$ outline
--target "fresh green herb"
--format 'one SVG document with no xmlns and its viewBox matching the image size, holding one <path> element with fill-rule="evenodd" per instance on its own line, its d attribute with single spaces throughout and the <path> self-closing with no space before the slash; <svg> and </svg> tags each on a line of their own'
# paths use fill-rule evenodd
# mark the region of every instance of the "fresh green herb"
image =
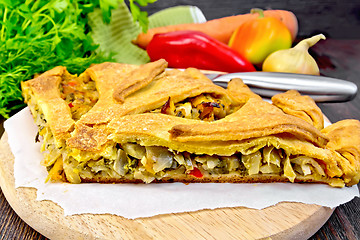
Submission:
<svg viewBox="0 0 360 240">
<path fill-rule="evenodd" d="M 0 0 L 0 115 L 5 119 L 24 106 L 20 88 L 20 82 L 30 79 L 37 73 L 41 73 L 59 65 L 66 66 L 70 73 L 82 73 L 90 64 L 113 60 L 111 55 L 97 50 L 99 45 L 94 44 L 88 22 L 87 15 L 100 8 L 102 12 L 104 22 L 108 24 L 111 20 L 111 10 L 116 8 L 122 0 L 27 0 Z M 137 5 L 131 0 L 130 3 L 136 11 L 133 16 L 145 32 L 147 23 L 147 14 L 142 13 Z M 155 0 L 134 0 L 141 6 Z"/>
<path fill-rule="evenodd" d="M 130 9 L 133 17 L 133 19 L 135 22 L 139 22 L 139 23 L 142 28 L 143 32 L 147 32 L 148 28 L 148 24 L 149 24 L 148 20 L 148 16 L 147 12 L 143 11 L 141 11 L 139 5 L 142 7 L 144 7 L 148 5 L 149 3 L 153 3 L 157 1 L 158 0 L 129 0 Z M 136 1 L 138 4 L 137 6 L 135 3 Z"/>
</svg>

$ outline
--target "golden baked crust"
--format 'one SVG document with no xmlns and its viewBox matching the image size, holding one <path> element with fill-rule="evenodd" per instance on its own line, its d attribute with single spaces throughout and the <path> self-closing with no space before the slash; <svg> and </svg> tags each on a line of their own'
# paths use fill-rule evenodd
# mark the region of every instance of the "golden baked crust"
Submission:
<svg viewBox="0 0 360 240">
<path fill-rule="evenodd" d="M 314 125 L 319 130 L 323 129 L 324 125 L 324 120 L 323 115 L 320 109 L 310 97 L 301 95 L 297 91 L 293 90 L 289 90 L 289 91 L 273 96 L 271 99 L 274 105 L 275 105 L 281 109 L 286 113 L 300 118 Z"/>
<path fill-rule="evenodd" d="M 303 139 L 317 145 L 322 146 L 327 142 L 327 138 L 314 128 L 300 119 L 281 112 L 272 105 L 262 100 L 255 98 L 256 99 L 251 99 L 241 108 L 235 113 L 224 119 L 211 123 L 211 125 L 202 123 L 187 125 L 178 125 L 173 127 L 170 132 L 172 136 L 172 139 L 183 142 L 190 141 L 218 140 L 222 139 L 223 141 L 230 140 L 240 140 L 285 133 L 293 135 L 296 139 Z"/>
<path fill-rule="evenodd" d="M 136 69 L 129 74 L 125 79 L 125 80 L 120 82 L 116 87 L 113 94 L 113 98 L 119 102 L 123 104 L 125 97 L 126 97 L 144 87 L 154 80 L 154 78 L 165 70 L 167 66 L 167 62 L 162 59 L 161 60 L 144 65 L 140 70 Z"/>
<path fill-rule="evenodd" d="M 86 140 L 82 141 L 81 137 L 77 137 L 77 133 L 85 134 L 86 125 L 91 125 L 92 130 L 103 124 L 107 124 L 113 119 L 123 116 L 147 112 L 162 107 L 170 97 L 175 102 L 180 102 L 188 98 L 191 98 L 206 93 L 215 95 L 230 106 L 235 108 L 240 105 L 239 101 L 224 89 L 215 85 L 198 70 L 189 68 L 184 71 L 176 70 L 170 70 L 166 72 L 162 72 L 158 78 L 152 78 L 153 81 L 147 81 L 147 85 L 141 88 L 129 95 L 120 102 L 113 98 L 113 95 L 118 96 L 117 90 L 123 89 L 122 84 L 134 75 L 139 76 L 143 74 L 147 75 L 153 70 L 157 72 L 159 67 L 158 65 L 152 64 L 149 69 L 147 64 L 132 71 L 130 76 L 123 76 L 116 72 L 115 68 L 103 68 L 101 64 L 90 68 L 89 73 L 98 84 L 99 86 L 100 97 L 98 103 L 85 115 L 80 119 L 76 126 L 76 130 L 72 138 L 68 140 L 69 147 L 90 150 Z M 94 146 L 93 150 L 101 148 L 102 141 L 100 141 L 98 146 Z M 103 84 L 106 88 L 106 91 L 101 91 Z M 104 79 L 114 79 L 110 82 Z M 111 84 L 113 88 L 108 88 Z"/>
<path fill-rule="evenodd" d="M 32 101 L 37 102 L 37 104 L 41 109 L 41 111 L 54 136 L 57 141 L 61 141 L 69 137 L 72 130 L 74 126 L 74 121 L 71 116 L 70 108 L 66 102 L 60 97 L 59 86 L 63 78 L 71 78 L 76 77 L 71 75 L 67 72 L 65 67 L 60 67 L 60 66 L 53 69 L 42 74 L 35 79 L 24 82 L 21 83 L 23 91 L 28 93 L 25 96 L 25 102 L 29 104 L 31 95 Z M 35 109 L 32 109 L 34 115 Z"/>
<path fill-rule="evenodd" d="M 58 67 L 22 84 L 24 95 L 39 126 L 39 134 L 43 136 L 45 147 L 50 153 L 43 162 L 49 172 L 49 179 L 69 181 L 73 183 L 88 182 L 231 182 L 271 182 L 278 181 L 326 183 L 336 187 L 359 183 L 360 165 L 360 123 L 356 120 L 341 121 L 323 129 L 323 115 L 312 99 L 293 90 L 274 96 L 271 103 L 264 101 L 244 84 L 241 79 L 234 79 L 229 82 L 227 89 L 217 86 L 197 69 L 191 68 L 184 70 L 166 70 L 167 64 L 163 59 L 155 62 L 139 66 L 116 63 L 105 63 L 93 65 L 78 77 L 70 74 L 62 67 Z M 73 107 L 74 97 L 67 95 L 75 93 L 76 103 L 83 101 L 84 105 L 75 116 Z M 60 146 L 52 137 L 62 140 Z"/>
<path fill-rule="evenodd" d="M 227 86 L 227 91 L 234 96 L 237 100 L 243 104 L 247 102 L 250 98 L 254 98 L 262 100 L 261 99 L 261 97 L 250 90 L 250 88 L 239 78 L 233 78 L 235 79 L 231 79 Z"/>
<path fill-rule="evenodd" d="M 340 159 L 339 164 L 340 167 L 344 173 L 344 177 L 346 182 L 351 185 L 359 183 L 360 175 L 360 134 L 359 136 L 360 128 L 360 121 L 353 119 L 347 119 L 335 123 L 323 129 L 322 132 L 331 140 L 327 143 L 326 147 L 331 150 L 335 151 Z"/>
</svg>

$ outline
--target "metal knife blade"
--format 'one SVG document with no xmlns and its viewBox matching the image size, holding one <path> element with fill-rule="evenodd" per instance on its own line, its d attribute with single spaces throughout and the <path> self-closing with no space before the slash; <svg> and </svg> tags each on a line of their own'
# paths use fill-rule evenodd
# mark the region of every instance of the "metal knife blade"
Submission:
<svg viewBox="0 0 360 240">
<path fill-rule="evenodd" d="M 234 78 L 241 78 L 245 84 L 249 86 L 251 90 L 263 97 L 267 97 L 269 98 L 276 94 L 292 89 L 299 91 L 302 95 L 308 95 L 313 98 L 317 102 L 341 102 L 353 100 L 357 93 L 357 85 L 349 81 L 329 77 L 301 74 L 269 72 L 238 72 L 240 73 L 220 74 L 206 74 L 207 77 L 211 79 L 214 83 L 223 87 L 226 87 L 229 81 Z"/>
</svg>

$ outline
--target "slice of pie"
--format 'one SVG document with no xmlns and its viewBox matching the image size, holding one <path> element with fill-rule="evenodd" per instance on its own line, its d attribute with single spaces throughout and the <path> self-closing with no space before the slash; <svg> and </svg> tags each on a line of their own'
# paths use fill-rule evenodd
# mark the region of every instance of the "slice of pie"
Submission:
<svg viewBox="0 0 360 240">
<path fill-rule="evenodd" d="M 197 69 L 190 68 L 183 71 L 177 70 L 168 70 L 166 61 L 160 60 L 139 66 L 116 63 L 104 63 L 92 66 L 78 76 L 70 74 L 64 67 L 57 67 L 31 80 L 22 83 L 24 98 L 30 109 L 39 128 L 39 134 L 43 139 L 42 149 L 44 156 L 42 163 L 49 171 L 48 180 L 55 181 L 67 181 L 71 183 L 92 182 L 112 183 L 165 182 L 230 182 L 234 183 L 249 182 L 309 182 L 326 183 L 335 187 L 350 186 L 359 183 L 360 171 L 360 122 L 356 120 L 342 120 L 323 129 L 323 115 L 312 99 L 293 90 L 274 96 L 271 104 L 252 92 L 240 79 L 233 79 L 226 89 L 217 86 Z"/>
</svg>

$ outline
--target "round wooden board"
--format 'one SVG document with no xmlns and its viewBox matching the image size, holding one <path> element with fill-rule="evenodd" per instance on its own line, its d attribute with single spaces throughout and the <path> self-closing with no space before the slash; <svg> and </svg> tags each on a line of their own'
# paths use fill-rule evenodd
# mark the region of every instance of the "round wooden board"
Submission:
<svg viewBox="0 0 360 240">
<path fill-rule="evenodd" d="M 332 215 L 333 209 L 320 206 L 298 203 L 281 203 L 265 209 L 258 210 L 241 207 L 199 211 L 186 213 L 170 214 L 132 220 L 109 214 L 96 215 L 92 214 L 87 214 L 64 216 L 63 209 L 52 201 L 36 201 L 36 189 L 30 188 L 19 188 L 15 189 L 13 171 L 14 157 L 10 150 L 5 132 L 0 142 L 0 183 L 3 193 L 14 210 L 26 223 L 45 236 L 51 239 L 166 239 L 309 239 L 328 219 Z M 84 204 L 89 200 L 84 199 Z"/>
</svg>

